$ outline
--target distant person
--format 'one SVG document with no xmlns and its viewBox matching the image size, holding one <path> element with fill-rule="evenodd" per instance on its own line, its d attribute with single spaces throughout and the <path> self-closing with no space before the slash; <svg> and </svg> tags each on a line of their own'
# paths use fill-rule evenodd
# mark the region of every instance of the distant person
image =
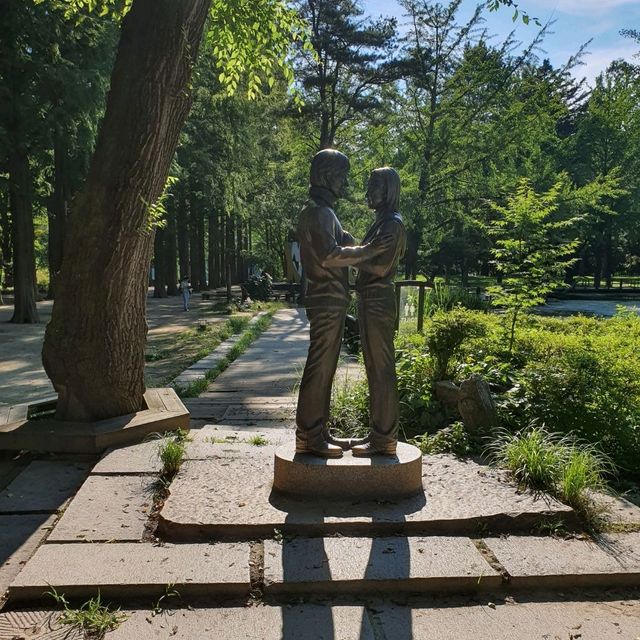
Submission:
<svg viewBox="0 0 640 640">
<path fill-rule="evenodd" d="M 183 305 L 183 311 L 189 311 L 189 302 L 191 290 L 191 285 L 189 276 L 187 274 L 180 282 L 179 287 L 182 293 Z"/>
</svg>

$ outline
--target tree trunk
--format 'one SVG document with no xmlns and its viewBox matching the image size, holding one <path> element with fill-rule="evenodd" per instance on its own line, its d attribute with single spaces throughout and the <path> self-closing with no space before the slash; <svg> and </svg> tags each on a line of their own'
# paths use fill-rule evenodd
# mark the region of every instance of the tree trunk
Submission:
<svg viewBox="0 0 640 640">
<path fill-rule="evenodd" d="M 216 287 L 216 216 L 216 212 L 214 208 L 210 208 L 207 217 L 208 228 L 207 241 L 207 262 L 208 276 L 207 285 L 208 289 L 212 289 Z"/>
<path fill-rule="evenodd" d="M 167 277 L 167 295 L 172 296 L 178 295 L 178 283 L 179 279 L 177 271 L 177 244 L 176 213 L 174 209 L 168 211 L 165 243 L 166 241 Z"/>
<path fill-rule="evenodd" d="M 4 304 L 2 293 L 6 278 L 6 264 L 9 262 L 7 252 L 10 248 L 11 244 L 8 208 L 8 198 L 5 191 L 0 190 L 0 305 Z"/>
<path fill-rule="evenodd" d="M 176 197 L 178 202 L 177 213 L 177 239 L 178 245 L 179 277 L 180 280 L 190 275 L 189 268 L 190 263 L 189 246 L 188 221 L 188 216 L 186 196 L 184 190 L 184 186 L 181 186 Z"/>
<path fill-rule="evenodd" d="M 189 214 L 189 257 L 190 255 L 189 271 L 191 278 L 191 284 L 194 291 L 199 291 L 203 288 L 200 280 L 199 263 L 199 253 L 198 228 L 197 219 L 199 212 L 195 199 L 190 199 L 188 208 Z"/>
<path fill-rule="evenodd" d="M 197 262 L 198 278 L 200 283 L 201 289 L 205 289 L 207 284 L 206 252 L 205 251 L 206 242 L 205 231 L 204 210 L 202 201 L 198 209 L 198 216 L 196 221 L 197 229 L 197 241 L 198 245 L 197 258 L 198 258 Z"/>
<path fill-rule="evenodd" d="M 36 303 L 36 284 L 33 216 L 31 194 L 31 181 L 28 157 L 19 143 L 14 143 L 9 154 L 9 176 L 10 204 L 13 222 L 13 260 L 14 312 L 11 319 L 11 323 L 35 323 L 39 321 Z"/>
<path fill-rule="evenodd" d="M 189 85 L 209 6 L 209 0 L 134 0 L 130 12 L 125 16 L 104 117 L 84 188 L 74 203 L 65 244 L 65 257 L 58 280 L 52 318 L 46 330 L 43 357 L 44 367 L 58 393 L 57 418 L 66 420 L 91 421 L 132 413 L 143 408 L 147 278 L 153 239 L 148 220 L 148 203 L 155 202 L 163 190 L 180 133 L 191 104 Z"/>
<path fill-rule="evenodd" d="M 66 229 L 67 209 L 66 164 L 66 148 L 63 137 L 57 128 L 54 132 L 54 168 L 53 191 L 48 212 L 49 237 L 48 248 L 49 272 L 49 285 L 48 298 L 55 298 L 55 284 L 62 264 L 63 254 L 63 242 Z"/>
<path fill-rule="evenodd" d="M 166 237 L 165 229 L 159 228 L 155 231 L 154 248 L 154 287 L 153 298 L 164 298 L 168 297 L 166 283 L 167 278 L 166 271 L 166 252 L 165 247 Z"/>
<path fill-rule="evenodd" d="M 419 245 L 419 233 L 417 230 L 410 228 L 407 232 L 407 247 L 405 257 L 405 279 L 415 279 L 417 271 L 418 245 Z"/>
<path fill-rule="evenodd" d="M 603 263 L 602 272 L 608 289 L 612 288 L 613 266 L 613 261 L 612 238 L 613 234 L 611 218 L 608 218 L 605 227 L 603 253 Z"/>
</svg>

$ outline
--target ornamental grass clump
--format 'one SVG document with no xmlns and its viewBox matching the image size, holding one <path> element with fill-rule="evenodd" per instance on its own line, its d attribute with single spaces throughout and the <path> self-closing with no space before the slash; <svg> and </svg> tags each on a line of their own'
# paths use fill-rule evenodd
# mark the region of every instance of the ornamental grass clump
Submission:
<svg viewBox="0 0 640 640">
<path fill-rule="evenodd" d="M 543 427 L 534 426 L 524 431 L 513 433 L 501 432 L 490 449 L 494 461 L 511 472 L 521 486 L 537 491 L 545 491 L 580 511 L 585 512 L 591 503 L 589 496 L 591 491 L 605 489 L 607 485 L 605 478 L 614 467 L 606 456 L 592 445 L 581 444 L 570 436 L 561 436 L 549 432 Z"/>
<path fill-rule="evenodd" d="M 158 456 L 162 465 L 161 474 L 162 478 L 169 481 L 174 478 L 183 462 L 186 450 L 187 433 L 179 429 L 175 434 L 165 434 L 165 435 L 158 447 Z"/>
</svg>

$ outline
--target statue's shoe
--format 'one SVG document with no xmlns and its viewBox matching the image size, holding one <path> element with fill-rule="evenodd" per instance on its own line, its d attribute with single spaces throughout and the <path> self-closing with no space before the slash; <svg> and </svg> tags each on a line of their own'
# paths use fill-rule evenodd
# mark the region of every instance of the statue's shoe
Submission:
<svg viewBox="0 0 640 640">
<path fill-rule="evenodd" d="M 339 446 L 334 445 L 321 438 L 311 441 L 302 439 L 298 437 L 296 439 L 296 454 L 310 454 L 325 458 L 340 458 L 343 454 L 343 449 Z"/>
<path fill-rule="evenodd" d="M 392 456 L 396 455 L 396 442 L 385 444 L 377 444 L 368 440 L 366 443 L 353 446 L 351 450 L 353 456 L 358 457 L 365 457 L 377 455 Z"/>
<path fill-rule="evenodd" d="M 323 433 L 325 441 L 336 446 L 338 446 L 344 451 L 351 449 L 354 446 L 363 444 L 369 441 L 369 436 L 361 438 L 341 438 L 332 436 L 327 428 Z"/>
</svg>

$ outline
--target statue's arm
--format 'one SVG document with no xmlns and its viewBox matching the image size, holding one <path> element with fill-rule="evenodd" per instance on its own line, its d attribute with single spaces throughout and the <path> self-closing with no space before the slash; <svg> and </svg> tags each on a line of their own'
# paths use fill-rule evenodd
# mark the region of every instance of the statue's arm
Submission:
<svg viewBox="0 0 640 640">
<path fill-rule="evenodd" d="M 342 267 L 356 265 L 365 260 L 381 253 L 387 249 L 389 240 L 385 237 L 381 237 L 375 242 L 360 246 L 341 246 L 335 236 L 335 219 L 332 213 L 325 209 L 319 212 L 317 222 L 312 232 L 312 242 L 319 256 L 323 267 Z"/>
<path fill-rule="evenodd" d="M 403 225 L 391 221 L 384 224 L 379 231 L 379 235 L 384 235 L 392 240 L 384 252 L 375 256 L 375 260 L 367 259 L 358 264 L 359 270 L 378 276 L 384 275 L 392 264 L 396 264 L 405 252 L 406 244 L 406 232 Z"/>
</svg>

